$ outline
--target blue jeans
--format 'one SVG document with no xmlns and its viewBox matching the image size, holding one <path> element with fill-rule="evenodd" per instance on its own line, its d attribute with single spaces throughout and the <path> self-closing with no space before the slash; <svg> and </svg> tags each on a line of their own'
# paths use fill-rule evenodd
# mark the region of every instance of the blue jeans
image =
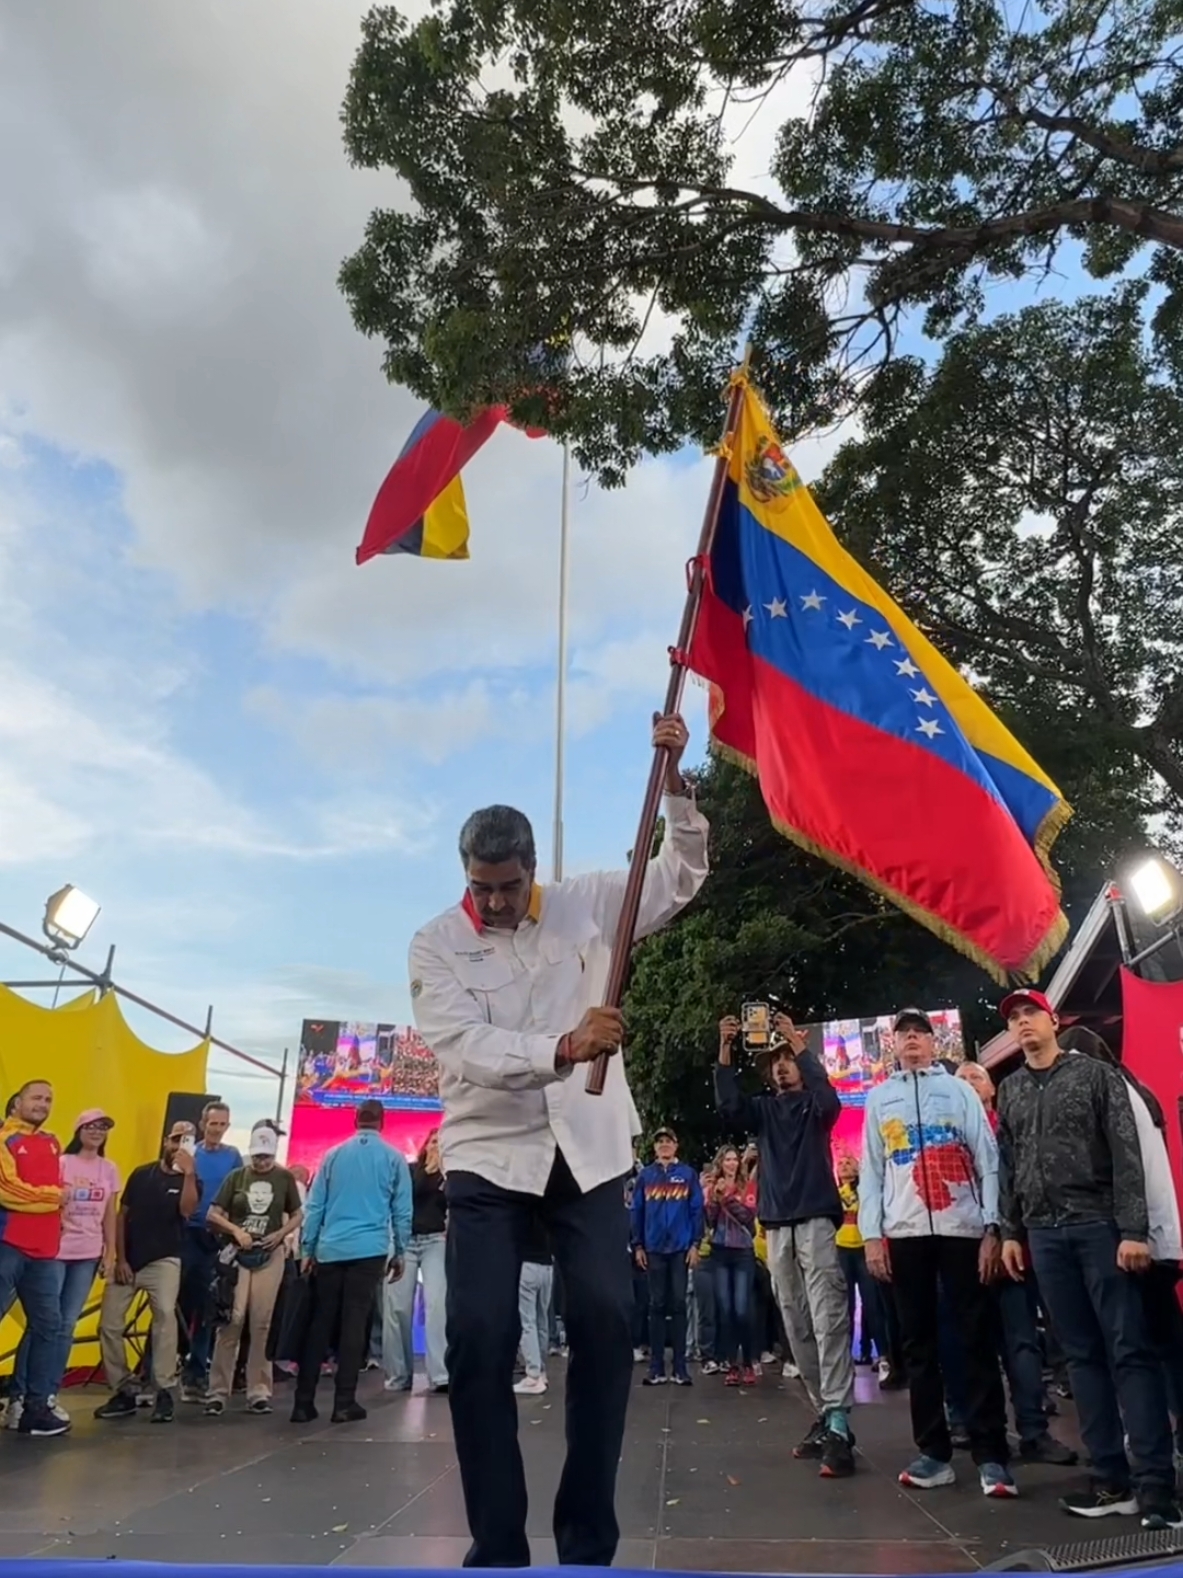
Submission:
<svg viewBox="0 0 1183 1578">
<path fill-rule="evenodd" d="M 1025 1282 L 1017 1283 L 1007 1278 L 994 1286 L 1001 1319 L 1002 1357 L 1009 1384 L 1017 1432 L 1023 1442 L 1035 1441 L 1046 1432 L 1048 1423 L 1044 1397 L 1042 1370 L 1042 1355 L 1036 1321 L 1036 1299 L 1033 1278 L 1029 1275 Z"/>
<path fill-rule="evenodd" d="M 752 1296 L 755 1258 L 752 1250 L 712 1246 L 710 1258 L 713 1270 L 717 1323 L 717 1357 L 723 1364 L 736 1365 L 746 1359 L 748 1366 L 754 1362 L 752 1331 Z"/>
<path fill-rule="evenodd" d="M 417 1283 L 422 1277 L 426 1344 L 425 1365 L 429 1386 L 447 1385 L 448 1373 L 445 1361 L 445 1322 L 446 1298 L 445 1234 L 428 1234 L 412 1236 L 405 1256 L 403 1277 L 395 1283 L 383 1282 L 384 1312 L 382 1358 L 387 1378 L 410 1389 L 414 1373 L 413 1325 Z"/>
<path fill-rule="evenodd" d="M 208 1382 L 215 1333 L 211 1316 L 210 1286 L 220 1245 L 206 1229 L 188 1227 L 183 1235 L 181 1257 L 181 1291 L 178 1305 L 182 1321 L 189 1336 L 189 1349 L 182 1370 L 185 1385 L 204 1387 Z"/>
<path fill-rule="evenodd" d="M 525 1261 L 521 1269 L 519 1285 L 519 1311 L 521 1323 L 520 1346 L 527 1378 L 537 1379 L 545 1376 L 546 1339 L 547 1335 L 546 1321 L 553 1281 L 553 1267 Z"/>
<path fill-rule="evenodd" d="M 61 1325 L 61 1336 L 54 1363 L 54 1382 L 48 1395 L 53 1395 L 60 1389 L 73 1345 L 73 1334 L 95 1281 L 99 1260 L 53 1261 L 57 1276 L 57 1292 Z M 24 1397 L 28 1389 L 28 1361 L 31 1344 L 27 1328 L 16 1353 L 11 1396 Z"/>
<path fill-rule="evenodd" d="M 1083 1439 L 1099 1482 L 1122 1490 L 1133 1484 L 1142 1504 L 1173 1499 L 1175 1481 L 1172 1438 L 1161 1369 L 1148 1337 L 1139 1278 L 1119 1270 L 1115 1259 L 1120 1236 L 1114 1222 L 1029 1230 L 1029 1249 L 1044 1303 L 1067 1361 Z M 1123 1443 L 1123 1415 L 1132 1459 L 1132 1472 Z"/>
<path fill-rule="evenodd" d="M 15 1300 L 20 1300 L 24 1314 L 28 1341 L 26 1403 L 33 1407 L 44 1406 L 48 1397 L 55 1391 L 59 1378 L 54 1369 L 60 1351 L 61 1325 L 59 1286 L 59 1263 L 54 1260 L 33 1258 L 7 1244 L 0 1244 L 0 1312 L 7 1312 Z"/>
</svg>

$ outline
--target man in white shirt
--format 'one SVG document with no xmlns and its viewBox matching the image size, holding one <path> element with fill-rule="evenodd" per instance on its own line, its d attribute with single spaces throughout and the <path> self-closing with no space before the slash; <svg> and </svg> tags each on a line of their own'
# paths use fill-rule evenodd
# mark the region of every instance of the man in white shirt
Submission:
<svg viewBox="0 0 1183 1578">
<path fill-rule="evenodd" d="M 609 1566 L 619 1539 L 613 1497 L 632 1370 L 632 1282 L 623 1184 L 631 1165 L 636 1113 L 620 1059 L 611 1061 L 602 1095 L 588 1095 L 581 1065 L 619 1047 L 624 1023 L 618 1010 L 601 1007 L 627 873 L 593 874 L 539 889 L 532 831 L 524 815 L 507 807 L 490 807 L 471 816 L 459 836 L 467 886 L 464 900 L 419 931 L 410 950 L 411 993 L 419 1031 L 438 1059 L 445 1116 L 440 1138 L 447 1183 L 447 1362 L 454 1433 L 473 1544 L 466 1566 L 529 1566 L 526 1484 L 518 1442 L 513 1370 L 520 1331 L 518 1292 L 522 1252 L 538 1219 L 548 1232 L 564 1287 L 570 1359 L 566 1403 L 567 1459 L 555 1506 L 554 1528 L 560 1564 Z M 707 873 L 707 826 L 678 770 L 688 735 L 680 716 L 656 720 L 653 743 L 667 752 L 665 836 L 644 877 L 637 937 L 657 931 L 694 898 Z"/>
</svg>

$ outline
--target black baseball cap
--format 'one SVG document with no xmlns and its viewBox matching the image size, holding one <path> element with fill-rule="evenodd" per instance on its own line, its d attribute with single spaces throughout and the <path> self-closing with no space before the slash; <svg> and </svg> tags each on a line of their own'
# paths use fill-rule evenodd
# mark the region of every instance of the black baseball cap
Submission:
<svg viewBox="0 0 1183 1578">
<path fill-rule="evenodd" d="M 928 1015 L 918 1008 L 910 1007 L 902 1010 L 896 1015 L 893 1028 L 897 1032 L 909 1025 L 915 1026 L 929 1034 L 934 1034 L 933 1025 Z"/>
</svg>

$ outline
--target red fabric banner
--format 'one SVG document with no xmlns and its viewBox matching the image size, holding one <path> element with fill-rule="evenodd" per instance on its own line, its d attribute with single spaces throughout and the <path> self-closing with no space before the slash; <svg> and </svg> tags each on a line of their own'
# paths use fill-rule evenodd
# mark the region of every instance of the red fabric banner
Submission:
<svg viewBox="0 0 1183 1578">
<path fill-rule="evenodd" d="M 1124 1023 L 1122 1060 L 1126 1068 L 1155 1093 L 1164 1111 L 1172 1171 L 1177 1195 L 1183 1202 L 1183 1136 L 1180 1129 L 1179 1101 L 1183 1094 L 1183 982 L 1165 983 L 1146 981 L 1123 968 L 1121 973 Z"/>
</svg>

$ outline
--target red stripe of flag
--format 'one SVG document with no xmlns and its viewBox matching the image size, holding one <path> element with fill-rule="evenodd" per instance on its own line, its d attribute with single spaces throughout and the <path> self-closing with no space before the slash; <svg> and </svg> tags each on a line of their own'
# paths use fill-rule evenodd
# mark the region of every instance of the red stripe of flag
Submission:
<svg viewBox="0 0 1183 1578">
<path fill-rule="evenodd" d="M 359 564 L 387 551 L 409 531 L 508 415 L 505 407 L 491 407 L 483 411 L 467 426 L 440 414 L 395 461 L 382 484 L 370 512 L 355 561 Z"/>
<path fill-rule="evenodd" d="M 763 797 L 775 822 L 841 865 L 857 871 L 966 939 L 977 953 L 1011 971 L 1019 971 L 1038 951 L 1059 913 L 1059 897 L 1016 823 L 1001 803 L 942 758 L 815 697 L 780 670 L 749 652 L 742 617 L 705 589 L 690 665 L 714 686 L 724 705 L 711 728 L 717 742 L 756 769 Z"/>
</svg>

